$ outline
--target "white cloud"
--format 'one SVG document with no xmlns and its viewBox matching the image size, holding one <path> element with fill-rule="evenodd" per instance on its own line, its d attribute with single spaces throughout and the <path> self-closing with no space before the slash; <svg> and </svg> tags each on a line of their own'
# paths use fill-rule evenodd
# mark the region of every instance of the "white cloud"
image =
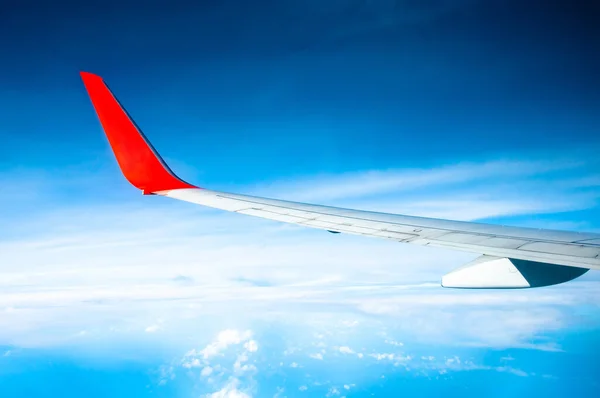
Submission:
<svg viewBox="0 0 600 398">
<path fill-rule="evenodd" d="M 238 356 L 234 364 L 233 370 L 237 373 L 242 373 L 250 371 L 255 371 L 257 370 L 255 366 L 251 364 L 245 364 L 248 360 L 248 353 L 249 351 L 245 352 L 244 352 Z"/>
<path fill-rule="evenodd" d="M 395 356 L 394 354 L 390 353 L 376 353 L 372 354 L 369 354 L 370 357 L 374 358 L 379 361 L 382 360 L 387 360 L 391 361 L 394 360 Z"/>
<path fill-rule="evenodd" d="M 355 352 L 352 349 L 346 346 L 341 346 L 340 348 L 339 346 L 339 351 L 344 354 L 352 354 Z"/>
<path fill-rule="evenodd" d="M 405 345 L 401 342 L 396 341 L 392 339 L 386 339 L 385 342 L 387 344 L 399 347 L 401 347 Z"/>
<path fill-rule="evenodd" d="M 309 388 L 305 385 L 303 385 L 299 387 L 298 390 L 301 391 L 305 391 Z"/>
<path fill-rule="evenodd" d="M 323 355 L 320 353 L 312 353 L 314 354 L 309 354 L 309 357 L 317 360 L 323 360 Z"/>
<path fill-rule="evenodd" d="M 492 368 L 497 371 L 510 373 L 517 376 L 522 377 L 526 377 L 530 375 L 526 372 L 522 370 L 514 368 L 503 366 Z"/>
<path fill-rule="evenodd" d="M 176 377 L 175 372 L 175 368 L 171 365 L 161 365 L 158 370 L 159 374 L 158 381 L 158 385 L 162 386 L 167 384 L 170 380 L 174 380 Z"/>
<path fill-rule="evenodd" d="M 276 393 L 274 394 L 273 398 L 277 398 L 282 397 L 285 392 L 285 389 L 283 387 L 279 387 L 279 385 L 276 389 Z"/>
<path fill-rule="evenodd" d="M 478 163 L 462 163 L 455 165 L 444 166 L 434 169 L 383 170 L 374 170 L 355 172 L 337 175 L 310 177 L 305 180 L 288 181 L 271 183 L 257 190 L 258 195 L 283 195 L 294 198 L 298 201 L 326 201 L 386 194 L 393 192 L 398 193 L 417 190 L 432 186 L 450 186 L 467 182 L 471 184 L 489 180 L 497 182 L 508 180 L 521 181 L 529 177 L 543 175 L 558 171 L 574 169 L 582 166 L 582 162 L 565 159 L 533 160 L 501 160 Z"/>
<path fill-rule="evenodd" d="M 246 392 L 239 390 L 237 387 L 238 382 L 240 382 L 235 379 L 221 389 L 206 396 L 208 398 L 251 398 L 251 395 Z"/>
<path fill-rule="evenodd" d="M 258 346 L 254 340 L 250 340 L 253 334 L 251 330 L 247 330 L 243 331 L 235 329 L 225 329 L 218 333 L 215 340 L 210 343 L 200 350 L 193 349 L 188 351 L 184 356 L 181 365 L 187 368 L 193 367 L 197 367 L 208 364 L 208 361 L 217 356 L 221 356 L 228 347 L 233 346 L 242 345 L 243 351 L 238 357 L 234 365 L 238 370 L 243 368 L 243 362 L 247 361 L 248 357 L 247 355 L 256 351 Z"/>
<path fill-rule="evenodd" d="M 250 352 L 256 352 L 258 349 L 258 345 L 256 341 L 254 340 L 250 340 L 245 343 L 244 344 L 244 348 Z"/>
<path fill-rule="evenodd" d="M 236 345 L 246 341 L 251 338 L 252 334 L 251 330 L 242 331 L 231 329 L 221 331 L 217 336 L 217 340 L 212 343 L 206 346 L 200 353 L 205 359 L 207 359 L 220 354 L 224 350 L 231 345 Z M 253 346 L 252 348 L 257 348 Z"/>
<path fill-rule="evenodd" d="M 254 376 L 258 370 L 251 357 L 257 351 L 258 343 L 252 339 L 253 334 L 252 330 L 224 329 L 216 334 L 214 340 L 206 345 L 204 349 L 199 350 L 195 349 L 189 350 L 181 359 L 174 362 L 175 364 L 179 363 L 183 369 L 202 368 L 199 374 L 191 372 L 187 372 L 188 377 L 195 377 L 200 386 L 220 386 L 218 390 L 205 396 L 209 397 L 250 397 L 254 382 Z"/>
<path fill-rule="evenodd" d="M 152 326 L 148 326 L 145 330 L 145 332 L 149 333 L 153 333 L 159 330 L 161 328 L 157 325 L 150 325 Z"/>
<path fill-rule="evenodd" d="M 436 369 L 441 374 L 445 374 L 451 371 L 455 372 L 479 370 L 494 371 L 504 373 L 508 373 L 520 377 L 528 377 L 529 373 L 517 368 L 501 365 L 503 366 L 495 366 L 491 365 L 477 364 L 470 360 L 462 360 L 457 356 L 447 359 L 442 363 L 440 364 L 428 362 L 430 363 L 413 364 L 413 366 L 428 369 Z"/>
<path fill-rule="evenodd" d="M 450 366 L 451 365 L 455 364 L 460 365 L 460 358 L 456 357 L 452 358 L 448 358 L 446 361 L 446 365 Z"/>
<path fill-rule="evenodd" d="M 185 368 L 199 367 L 203 365 L 202 364 L 198 358 L 187 358 L 183 361 L 182 366 Z M 189 352 L 186 356 L 190 355 L 193 352 Z"/>
</svg>

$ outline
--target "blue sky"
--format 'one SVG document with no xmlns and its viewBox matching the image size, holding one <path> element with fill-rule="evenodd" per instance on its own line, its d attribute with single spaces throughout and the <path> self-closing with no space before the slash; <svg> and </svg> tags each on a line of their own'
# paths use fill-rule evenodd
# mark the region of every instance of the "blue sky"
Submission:
<svg viewBox="0 0 600 398">
<path fill-rule="evenodd" d="M 6 56 L 0 64 L 0 186 L 0 397 L 41 396 L 257 397 L 445 395 L 467 397 L 492 396 L 594 396 L 600 389 L 597 379 L 600 326 L 600 276 L 593 272 L 563 286 L 519 291 L 458 291 L 439 288 L 440 276 L 473 259 L 474 255 L 315 231 L 205 209 L 156 197 L 143 197 L 122 178 L 77 73 L 82 70 L 101 74 L 172 168 L 185 180 L 211 188 L 311 202 L 406 214 L 581 231 L 600 231 L 600 115 L 597 10 L 578 2 L 546 2 L 543 7 L 510 0 L 408 1 L 276 1 L 110 2 L 22 2 L 3 7 L 0 17 L 0 46 Z"/>
</svg>

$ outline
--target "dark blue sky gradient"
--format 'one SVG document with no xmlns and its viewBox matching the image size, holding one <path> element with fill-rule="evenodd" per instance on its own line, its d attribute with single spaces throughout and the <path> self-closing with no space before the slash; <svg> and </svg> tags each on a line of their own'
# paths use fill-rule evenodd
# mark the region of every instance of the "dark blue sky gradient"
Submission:
<svg viewBox="0 0 600 398">
<path fill-rule="evenodd" d="M 491 0 L 437 1 L 203 1 L 199 2 L 113 1 L 95 2 L 5 2 L 0 13 L 0 44 L 4 54 L 0 67 L 2 146 L 0 165 L 1 169 L 75 167 L 86 162 L 111 160 L 77 72 L 84 70 L 101 74 L 163 155 L 212 174 L 220 167 L 219 181 L 243 178 L 233 165 L 243 163 L 264 177 L 369 168 L 389 168 L 426 165 L 496 154 L 563 149 L 567 151 L 598 144 L 600 125 L 600 58 L 597 54 L 599 8 L 591 2 L 563 1 L 528 2 Z"/>
</svg>

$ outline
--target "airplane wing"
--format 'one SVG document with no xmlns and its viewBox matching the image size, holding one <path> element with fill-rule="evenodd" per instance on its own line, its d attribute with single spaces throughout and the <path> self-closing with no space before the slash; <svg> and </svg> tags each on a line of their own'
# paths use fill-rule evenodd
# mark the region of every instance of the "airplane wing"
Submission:
<svg viewBox="0 0 600 398">
<path fill-rule="evenodd" d="M 81 72 L 82 79 L 123 174 L 130 183 L 145 194 L 153 194 L 238 213 L 325 230 L 330 232 L 355 234 L 426 246 L 441 247 L 482 254 L 479 258 L 442 277 L 442 286 L 460 288 L 526 288 L 552 285 L 569 281 L 580 276 L 591 269 L 600 269 L 600 234 L 548 230 L 418 217 L 332 207 L 215 191 L 194 186 L 182 180 L 172 172 L 101 78 L 91 73 Z"/>
</svg>

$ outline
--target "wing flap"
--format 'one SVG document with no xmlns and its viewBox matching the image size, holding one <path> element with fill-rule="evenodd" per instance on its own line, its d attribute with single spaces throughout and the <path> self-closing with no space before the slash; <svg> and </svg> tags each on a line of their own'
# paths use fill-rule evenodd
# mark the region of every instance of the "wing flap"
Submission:
<svg viewBox="0 0 600 398">
<path fill-rule="evenodd" d="M 600 239 L 583 239 L 585 240 L 581 240 L 573 242 L 574 243 L 578 243 L 587 245 L 591 245 L 600 246 Z"/>
<path fill-rule="evenodd" d="M 599 256 L 600 252 L 600 248 L 578 244 L 566 243 L 544 242 L 533 242 L 522 245 L 519 250 L 523 251 L 529 251 L 543 253 L 547 253 L 588 258 L 595 258 Z"/>
</svg>

